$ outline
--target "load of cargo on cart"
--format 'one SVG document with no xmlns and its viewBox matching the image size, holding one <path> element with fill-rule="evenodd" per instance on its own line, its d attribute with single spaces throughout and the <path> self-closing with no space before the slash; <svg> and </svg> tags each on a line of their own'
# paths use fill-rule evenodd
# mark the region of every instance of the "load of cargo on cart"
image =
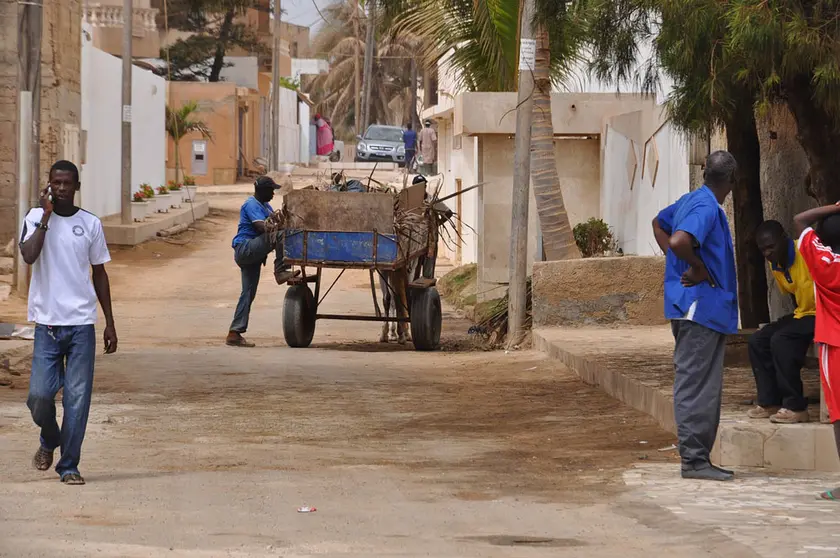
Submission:
<svg viewBox="0 0 840 558">
<path fill-rule="evenodd" d="M 439 227 L 452 215 L 435 197 L 427 195 L 426 182 L 422 181 L 396 192 L 300 189 L 286 193 L 283 206 L 274 216 L 282 233 L 284 264 L 300 267 L 301 273 L 289 281 L 283 308 L 283 334 L 290 347 L 308 347 L 312 341 L 317 321 L 324 319 L 396 322 L 400 343 L 408 338 L 407 323 L 410 327 L 411 340 L 417 350 L 435 350 L 440 344 L 442 318 L 440 297 L 435 287 L 435 266 Z M 346 269 L 369 270 L 375 313 L 371 315 L 341 315 L 319 313 L 319 306 Z M 384 298 L 394 301 L 395 316 L 381 312 L 376 294 L 375 278 L 378 274 Z M 324 268 L 342 269 L 333 283 L 324 293 L 322 289 L 322 272 Z"/>
</svg>

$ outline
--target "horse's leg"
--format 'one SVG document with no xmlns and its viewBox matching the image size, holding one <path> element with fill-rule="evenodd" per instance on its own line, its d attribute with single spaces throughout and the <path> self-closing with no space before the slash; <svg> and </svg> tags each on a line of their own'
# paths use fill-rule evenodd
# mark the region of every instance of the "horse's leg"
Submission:
<svg viewBox="0 0 840 558">
<path fill-rule="evenodd" d="M 395 283 L 395 290 L 397 301 L 396 310 L 398 318 L 408 318 L 407 301 L 407 270 L 403 270 L 395 274 L 393 283 Z M 404 344 L 410 339 L 407 335 L 408 323 L 404 321 L 400 321 L 397 325 L 398 339 L 398 344 Z"/>
<path fill-rule="evenodd" d="M 380 278 L 380 287 L 382 291 L 384 315 L 387 319 L 390 315 L 390 309 L 392 297 L 388 284 L 387 276 L 381 275 Z M 380 342 L 387 343 L 389 339 L 390 328 L 389 327 L 389 323 L 386 319 L 382 325 L 380 337 Z"/>
</svg>

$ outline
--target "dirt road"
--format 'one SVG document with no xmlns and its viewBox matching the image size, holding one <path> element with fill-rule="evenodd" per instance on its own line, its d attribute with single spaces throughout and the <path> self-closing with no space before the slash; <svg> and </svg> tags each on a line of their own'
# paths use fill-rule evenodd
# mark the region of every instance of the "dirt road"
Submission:
<svg viewBox="0 0 840 558">
<path fill-rule="evenodd" d="M 239 292 L 238 274 L 228 245 L 235 226 L 235 214 L 214 212 L 186 246 L 153 243 L 131 250 L 115 250 L 111 271 L 120 345 L 119 354 L 98 359 L 93 407 L 81 467 L 89 485 L 80 488 L 61 485 L 53 472 L 41 473 L 29 467 L 38 439 L 25 407 L 25 374 L 13 388 L 0 390 L 0 556 L 20 557 L 413 556 L 544 557 L 752 556 L 747 547 L 707 530 L 691 530 L 677 520 L 651 521 L 661 510 L 626 496 L 622 474 L 635 463 L 674 459 L 654 450 L 674 441 L 650 420 L 579 381 L 571 372 L 533 352 L 486 352 L 474 349 L 465 334 L 468 324 L 447 314 L 444 336 L 446 350 L 429 354 L 377 343 L 379 325 L 353 322 L 319 323 L 313 348 L 293 351 L 284 345 L 280 326 L 283 291 L 264 273 L 248 336 L 260 346 L 247 351 L 221 345 Z M 326 313 L 369 311 L 367 275 L 347 273 L 327 300 Z M 315 514 L 296 513 L 303 505 L 316 506 Z M 229 209 L 235 201 L 213 200 Z"/>
</svg>

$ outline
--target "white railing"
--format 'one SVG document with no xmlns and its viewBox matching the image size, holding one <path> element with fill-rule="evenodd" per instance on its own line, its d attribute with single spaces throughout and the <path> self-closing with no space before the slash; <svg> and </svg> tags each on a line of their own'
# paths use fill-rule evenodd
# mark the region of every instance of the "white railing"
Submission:
<svg viewBox="0 0 840 558">
<path fill-rule="evenodd" d="M 125 19 L 122 6 L 105 5 L 94 3 L 86 3 L 84 6 L 84 20 L 89 23 L 94 27 L 123 27 Z M 133 19 L 132 23 L 135 34 L 140 33 L 155 32 L 157 29 L 156 20 L 158 9 L 138 8 L 133 10 Z"/>
</svg>

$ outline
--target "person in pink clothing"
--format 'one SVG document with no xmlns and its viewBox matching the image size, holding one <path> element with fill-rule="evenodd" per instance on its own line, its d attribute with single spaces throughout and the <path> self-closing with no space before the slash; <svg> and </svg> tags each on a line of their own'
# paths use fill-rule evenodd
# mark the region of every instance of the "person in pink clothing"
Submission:
<svg viewBox="0 0 840 558">
<path fill-rule="evenodd" d="M 317 155 L 322 156 L 328 156 L 334 151 L 334 137 L 332 128 L 328 120 L 327 120 L 319 114 L 315 114 L 316 140 Z"/>
</svg>

